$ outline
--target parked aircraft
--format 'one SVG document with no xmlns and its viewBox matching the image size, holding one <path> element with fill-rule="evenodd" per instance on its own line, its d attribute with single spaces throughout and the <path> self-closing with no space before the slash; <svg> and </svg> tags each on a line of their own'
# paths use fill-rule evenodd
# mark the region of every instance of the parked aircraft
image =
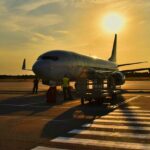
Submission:
<svg viewBox="0 0 150 150">
<path fill-rule="evenodd" d="M 114 42 L 113 44 L 112 53 L 109 59 L 108 60 L 104 60 L 87 56 L 79 54 L 74 52 L 62 50 L 55 50 L 49 51 L 39 56 L 35 63 L 33 65 L 32 70 L 35 74 L 38 77 L 46 84 L 50 84 L 51 81 L 56 83 L 58 86 L 65 74 L 66 75 L 71 79 L 69 80 L 75 81 L 81 78 L 84 78 L 90 76 L 94 76 L 96 75 L 100 77 L 104 77 L 107 78 L 111 76 L 114 79 L 115 85 L 121 85 L 125 83 L 125 77 L 124 73 L 126 72 L 140 70 L 150 70 L 150 68 L 143 68 L 131 70 L 122 70 L 121 72 L 119 68 L 123 66 L 137 64 L 143 63 L 145 62 L 140 62 L 123 64 L 119 64 L 119 66 L 116 62 L 117 44 L 117 34 L 115 34 Z M 23 64 L 22 69 L 25 70 L 29 70 L 31 69 L 26 69 L 26 62 L 25 58 Z"/>
</svg>

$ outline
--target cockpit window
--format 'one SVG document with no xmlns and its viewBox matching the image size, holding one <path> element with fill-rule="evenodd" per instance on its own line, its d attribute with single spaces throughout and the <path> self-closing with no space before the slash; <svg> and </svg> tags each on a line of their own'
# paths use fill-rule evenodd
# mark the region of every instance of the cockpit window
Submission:
<svg viewBox="0 0 150 150">
<path fill-rule="evenodd" d="M 59 59 L 58 58 L 57 56 L 42 56 L 42 59 L 53 60 L 55 61 Z"/>
</svg>

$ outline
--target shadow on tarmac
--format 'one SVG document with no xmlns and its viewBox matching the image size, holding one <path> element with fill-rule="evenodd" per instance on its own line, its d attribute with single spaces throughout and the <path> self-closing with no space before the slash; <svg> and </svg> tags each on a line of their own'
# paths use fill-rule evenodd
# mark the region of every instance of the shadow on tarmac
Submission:
<svg viewBox="0 0 150 150">
<path fill-rule="evenodd" d="M 54 138 L 58 136 L 65 136 L 65 134 L 72 129 L 81 128 L 82 125 L 86 123 L 92 123 L 94 119 L 101 118 L 101 115 L 102 116 L 106 115 L 115 110 L 109 105 L 110 100 L 106 100 L 104 104 L 100 105 L 96 103 L 92 103 L 92 104 L 87 103 L 83 106 L 79 105 L 70 108 L 66 111 L 56 117 L 52 120 L 48 121 L 45 125 L 42 131 L 41 136 L 43 138 Z M 26 116 L 36 115 L 37 114 L 48 110 L 58 105 L 51 104 L 53 105 L 48 105 L 46 104 L 45 95 L 35 95 L 37 96 L 29 95 L 25 94 L 24 96 L 14 97 L 15 98 L 10 98 L 3 100 L 0 101 L 0 115 L 8 115 L 14 114 L 18 112 L 27 112 Z M 135 125 L 142 128 L 142 126 L 140 123 L 141 121 L 137 119 L 137 115 L 134 113 L 132 109 L 128 108 L 128 103 L 125 103 L 123 106 L 119 107 L 124 117 L 127 122 L 134 121 L 136 122 L 134 124 L 130 124 L 131 132 L 137 133 L 138 132 L 139 134 L 139 131 L 133 130 L 132 125 Z M 117 105 L 117 104 L 125 101 L 125 99 L 122 95 L 118 95 L 116 99 L 111 100 L 113 106 Z M 125 107 L 132 116 L 133 116 L 133 119 L 130 119 L 124 111 L 123 111 Z M 68 102 L 64 102 L 57 104 L 60 105 Z"/>
<path fill-rule="evenodd" d="M 81 128 L 82 125 L 88 123 L 92 123 L 94 119 L 97 119 L 108 114 L 114 110 L 111 106 L 110 108 L 110 99 L 107 99 L 104 104 L 100 104 L 95 102 L 91 103 L 87 103 L 84 105 L 79 105 L 71 108 L 66 111 L 52 120 L 48 122 L 47 123 L 43 129 L 41 136 L 41 137 L 48 138 L 54 138 L 58 136 L 65 136 L 70 130 L 75 129 Z M 113 105 L 115 105 L 121 102 L 125 101 L 125 99 L 123 96 L 119 95 L 117 99 L 113 100 L 112 101 Z M 54 130 L 55 129 L 57 130 Z"/>
<path fill-rule="evenodd" d="M 15 115 L 15 113 L 20 112 L 27 112 L 27 113 L 29 116 L 32 115 L 42 112 L 46 111 L 50 108 L 53 107 L 46 104 L 46 100 L 45 95 L 32 95 L 26 94 L 24 95 L 19 96 L 12 98 L 12 97 L 7 99 L 1 100 L 0 103 L 0 115 L 9 115 L 7 114 L 11 115 L 11 114 Z M 42 105 L 44 107 L 41 107 Z M 40 107 L 38 107 L 39 105 Z"/>
<path fill-rule="evenodd" d="M 58 116 L 51 121 L 48 122 L 43 129 L 41 136 L 41 137 L 48 138 L 55 138 L 59 136 L 64 136 L 68 134 L 68 132 L 74 129 L 79 129 L 83 128 L 82 125 L 88 123 L 93 123 L 94 119 L 99 119 L 103 116 L 107 115 L 111 112 L 112 112 L 117 108 L 109 107 L 109 105 L 105 103 L 102 105 L 98 105 L 97 103 L 93 103 L 92 105 L 88 103 L 89 104 L 87 104 L 83 106 L 77 106 L 70 109 Z M 121 111 L 123 116 L 127 122 L 127 123 L 122 124 L 118 124 L 120 127 L 120 125 L 123 126 L 124 125 L 129 127 L 128 130 L 132 133 L 147 133 L 143 131 L 143 125 L 141 124 L 141 120 L 137 119 L 138 116 L 139 115 L 134 113 L 134 110 L 129 108 L 130 105 L 127 103 L 123 104 L 125 105 L 119 106 L 120 111 Z M 117 104 L 125 101 L 125 99 L 122 95 L 118 95 L 117 98 L 112 100 L 112 104 L 113 106 L 117 105 Z M 128 110 L 128 112 L 132 117 L 132 119 L 130 118 L 129 117 L 124 110 L 124 109 Z M 135 130 L 134 126 L 138 127 L 141 127 L 141 130 Z M 71 137 L 76 136 L 76 134 L 72 134 Z M 110 129 L 111 132 L 113 130 L 114 132 L 118 130 L 116 130 Z M 134 121 L 134 123 L 131 123 L 131 121 Z"/>
</svg>

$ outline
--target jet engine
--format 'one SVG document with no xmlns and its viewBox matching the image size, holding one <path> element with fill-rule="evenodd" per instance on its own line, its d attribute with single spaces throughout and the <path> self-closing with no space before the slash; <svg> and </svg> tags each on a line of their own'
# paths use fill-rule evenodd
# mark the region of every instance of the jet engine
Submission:
<svg viewBox="0 0 150 150">
<path fill-rule="evenodd" d="M 125 82 L 125 75 L 121 72 L 114 72 L 112 75 L 113 78 L 115 82 L 115 85 L 123 85 Z"/>
</svg>

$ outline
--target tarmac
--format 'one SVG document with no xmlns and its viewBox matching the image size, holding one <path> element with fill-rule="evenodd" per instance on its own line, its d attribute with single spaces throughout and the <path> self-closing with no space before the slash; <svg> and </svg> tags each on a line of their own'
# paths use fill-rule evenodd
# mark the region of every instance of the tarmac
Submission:
<svg viewBox="0 0 150 150">
<path fill-rule="evenodd" d="M 122 86 L 123 94 L 119 95 L 114 101 L 112 106 L 107 99 L 104 104 L 100 105 L 95 103 L 91 104 L 87 103 L 82 107 L 80 103 L 80 99 L 74 96 L 74 100 L 68 101 L 63 101 L 61 93 L 59 93 L 57 104 L 47 104 L 45 94 L 48 87 L 40 84 L 39 93 L 35 95 L 32 94 L 32 82 L 25 82 L 0 82 L 0 150 L 56 150 L 97 150 L 101 149 L 105 150 L 120 149 L 140 149 L 149 150 L 150 148 L 150 81 L 129 81 L 124 85 Z"/>
</svg>

